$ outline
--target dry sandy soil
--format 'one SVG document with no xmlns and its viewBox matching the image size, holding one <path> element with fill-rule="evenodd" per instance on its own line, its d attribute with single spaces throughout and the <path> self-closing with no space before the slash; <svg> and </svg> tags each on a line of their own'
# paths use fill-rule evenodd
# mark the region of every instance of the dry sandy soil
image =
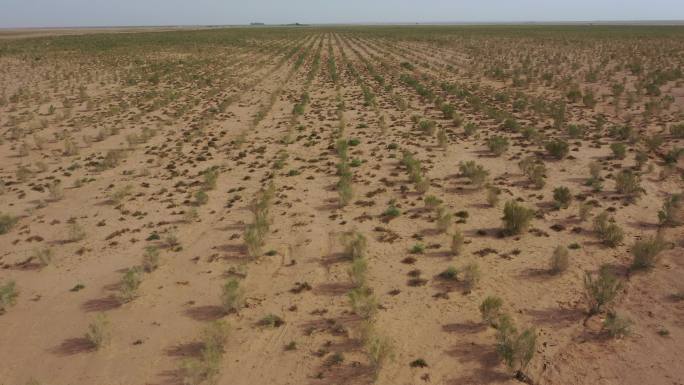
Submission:
<svg viewBox="0 0 684 385">
<path fill-rule="evenodd" d="M 266 384 L 516 384 L 684 384 L 684 247 L 682 227 L 658 219 L 665 200 L 682 191 L 682 134 L 675 127 L 684 120 L 683 27 L 529 27 L 357 28 L 341 29 L 240 29 L 21 38 L 0 40 L 0 216 L 0 286 L 6 289 L 0 322 L 0 385 Z M 528 327 L 536 338 L 531 361 L 516 378 L 517 365 L 509 368 L 496 352 L 501 331 L 483 322 L 479 306 L 487 296 L 498 296 L 520 332 Z M 603 265 L 622 283 L 616 298 L 597 314 L 589 315 L 584 279 L 595 275 Z M 267 205 L 263 242 L 248 250 L 244 235 L 255 221 L 253 200 L 272 182 L 276 190 Z M 518 235 L 503 232 L 503 206 L 512 200 L 535 211 L 529 225 Z M 632 269 L 634 243 L 657 235 L 663 239 L 655 267 Z M 625 234 L 612 248 L 599 238 L 592 220 L 606 211 Z M 534 187 L 517 164 L 527 156 L 545 166 L 543 187 Z M 205 327 L 229 324 L 226 343 L 209 358 Z M 464 176 L 458 164 L 472 160 L 488 171 L 486 185 L 478 188 Z M 616 177 L 626 170 L 639 179 L 642 191 L 634 196 L 616 190 Z M 237 282 L 245 297 L 236 310 L 221 300 L 226 282 Z M 367 239 L 360 256 L 349 256 L 343 234 L 353 231 Z M 629 321 L 629 334 L 612 336 L 604 321 L 613 313 Z M 568 252 L 568 269 L 553 275 L 549 261 L 559 246 Z M 554 207 L 554 188 L 567 186 L 573 198 L 567 209 Z M 551 158 L 544 145 L 554 138 L 569 144 L 563 159 Z M 346 165 L 353 197 L 346 200 L 340 186 L 339 163 Z M 98 320 L 106 319 L 101 347 L 85 334 Z M 507 150 L 497 157 L 487 144 L 495 134 L 509 140 Z M 404 152 L 421 162 L 419 179 L 408 172 Z M 591 162 L 600 170 L 601 189 L 587 185 Z M 144 254 L 159 254 L 158 267 L 141 270 Z M 351 305 L 349 292 L 365 293 L 366 310 Z M 572 89 L 594 92 L 595 102 L 572 99 Z M 349 270 L 365 261 L 365 283 Z M 441 210 L 426 208 L 427 195 L 441 200 Z M 465 237 L 461 250 L 451 250 L 454 233 Z M 621 160 L 610 147 L 624 142 L 627 152 Z M 588 218 L 580 218 L 580 207 L 594 207 Z M 566 112 L 558 119 L 556 103 L 562 101 Z M 673 219 L 681 218 L 681 204 L 672 210 Z M 388 355 L 373 354 L 375 347 L 387 348 Z M 498 188 L 498 203 L 487 197 Z M 625 89 L 615 97 L 613 84 Z M 580 124 L 580 135 L 567 128 Z M 455 267 L 455 277 L 442 272 Z"/>
</svg>

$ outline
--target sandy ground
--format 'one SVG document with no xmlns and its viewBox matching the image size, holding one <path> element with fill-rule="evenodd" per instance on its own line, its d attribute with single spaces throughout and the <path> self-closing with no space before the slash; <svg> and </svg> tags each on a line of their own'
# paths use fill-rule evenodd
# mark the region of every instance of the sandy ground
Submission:
<svg viewBox="0 0 684 385">
<path fill-rule="evenodd" d="M 232 326 L 217 384 L 513 384 L 518 382 L 495 353 L 496 330 L 482 323 L 478 305 L 488 296 L 499 296 L 519 327 L 534 327 L 538 339 L 535 354 L 526 372 L 534 384 L 684 384 L 683 337 L 684 302 L 672 296 L 683 291 L 682 227 L 661 229 L 669 244 L 657 266 L 649 272 L 627 273 L 634 241 L 656 233 L 663 198 L 682 190 L 682 160 L 671 175 L 661 178 L 662 159 L 650 152 L 641 180 L 644 194 L 633 203 L 616 194 L 612 175 L 636 163 L 633 148 L 624 160 L 614 160 L 606 133 L 594 132 L 583 139 L 570 139 L 570 155 L 562 161 L 547 159 L 544 149 L 509 131 L 464 100 L 440 90 L 441 81 L 479 87 L 474 92 L 488 104 L 513 112 L 512 104 L 495 99 L 496 91 L 513 89 L 509 82 L 483 77 L 484 62 L 463 47 L 379 38 L 342 31 L 311 30 L 299 36 L 268 39 L 249 47 L 224 47 L 193 54 L 167 47 L 146 57 L 179 60 L 159 84 L 125 82 L 136 66 L 114 68 L 95 62 L 56 58 L 28 66 L 23 57 L 1 56 L 0 82 L 8 99 L 23 88 L 23 96 L 0 105 L 0 176 L 4 183 L 0 212 L 18 216 L 18 223 L 0 238 L 0 283 L 15 281 L 20 295 L 0 318 L 0 385 L 23 385 L 32 380 L 49 385 L 182 384 L 181 361 L 198 356 L 200 331 L 206 323 L 223 318 Z M 347 293 L 353 288 L 339 235 L 354 229 L 368 238 L 368 284 L 379 301 L 375 327 L 392 341 L 394 357 L 383 365 L 376 378 L 359 330 L 363 320 L 351 310 Z M 625 282 L 614 309 L 633 322 L 630 336 L 610 339 L 600 327 L 605 313 L 587 319 L 582 277 L 605 263 L 613 266 Z M 269 233 L 260 258 L 250 258 L 243 242 L 244 226 L 252 221 L 249 204 L 270 179 L 276 186 Z M 467 213 L 445 233 L 437 230 L 436 213 L 427 209 L 400 162 L 403 149 L 414 153 L 430 180 L 430 190 L 451 213 Z M 664 129 L 682 118 L 684 90 L 679 81 L 661 87 L 675 101 L 654 120 L 632 120 L 643 135 L 664 132 L 663 152 L 683 144 Z M 338 203 L 335 140 L 342 116 L 345 137 L 360 143 L 350 148 L 350 158 L 361 161 L 353 170 L 354 201 L 344 208 Z M 594 214 L 607 209 L 624 230 L 624 242 L 612 249 L 599 243 L 590 222 L 578 218 L 580 200 L 595 200 Z M 479 128 L 472 137 L 398 78 L 411 72 Z M 147 245 L 160 247 L 160 267 L 145 275 L 134 300 L 124 303 L 119 299 L 121 274 L 140 264 Z M 610 126 L 643 112 L 645 98 L 615 116 L 611 97 L 604 97 L 593 110 L 578 104 L 568 104 L 568 121 L 592 124 L 597 113 L 605 112 Z M 538 211 L 528 231 L 518 236 L 500 236 L 503 203 L 513 199 Z M 458 162 L 474 160 L 489 170 L 489 183 L 502 191 L 499 205 L 488 205 L 485 190 L 473 188 L 459 173 Z M 546 161 L 546 187 L 532 190 L 516 163 L 529 154 Z M 219 299 L 224 281 L 238 276 L 246 296 L 245 308 L 226 314 Z M 110 322 L 111 342 L 97 351 L 84 336 L 89 324 L 102 312 Z M 482 277 L 472 291 L 465 290 L 462 280 L 448 281 L 439 276 L 449 265 L 460 269 L 477 262 Z M 422 135 L 410 118 L 417 114 L 433 120 L 448 133 L 448 145 L 441 149 L 435 137 Z M 567 137 L 552 128 L 551 119 L 526 112 L 514 112 L 520 122 L 555 137 Z M 569 267 L 563 275 L 550 275 L 548 262 L 557 245 L 571 246 Z M 206 204 L 195 204 L 204 171 L 213 166 L 220 172 Z M 601 163 L 605 189 L 597 194 L 585 185 L 590 161 Z M 494 133 L 509 137 L 510 149 L 500 157 L 491 156 L 485 140 Z M 576 198 L 568 209 L 553 209 L 553 189 L 567 185 Z M 528 96 L 557 99 L 563 93 L 540 82 L 523 89 Z M 113 168 L 97 168 L 109 150 L 125 149 L 125 157 Z M 465 235 L 466 244 L 460 256 L 450 252 L 450 234 L 456 228 Z M 305 91 L 311 96 L 302 116 L 293 117 L 293 107 Z M 285 324 L 271 328 L 258 324 L 268 313 L 280 316 Z M 35 252 L 50 249 L 53 255 L 51 264 L 39 266 Z M 145 128 L 157 131 L 144 142 L 130 143 L 130 134 L 141 134 Z M 79 153 L 65 156 L 65 133 L 76 143 Z M 392 201 L 402 214 L 390 220 L 382 215 Z M 336 84 L 327 65 L 331 53 L 341 77 Z M 375 94 L 376 107 L 364 103 L 364 86 Z M 272 167 L 281 150 L 289 154 L 283 168 Z M 295 47 L 305 54 L 303 63 L 285 55 Z M 51 194 L 46 187 L 59 180 L 64 194 Z M 126 186 L 132 186 L 119 202 L 113 202 L 112 195 Z M 73 222 L 86 233 L 81 239 L 72 239 Z M 373 78 L 370 67 L 383 74 L 386 87 Z M 607 94 L 611 83 L 602 80 L 594 88 Z M 593 50 L 578 50 L 579 61 L 591 56 Z M 410 253 L 416 242 L 426 246 L 421 254 Z M 120 130 L 96 140 L 100 130 Z M 211 112 L 222 100 L 227 102 L 224 111 Z M 30 173 L 22 178 L 17 171 L 24 166 Z M 409 365 L 422 358 L 426 367 Z M 291 144 L 281 140 L 294 132 Z M 401 63 L 413 63 L 409 72 Z"/>
</svg>

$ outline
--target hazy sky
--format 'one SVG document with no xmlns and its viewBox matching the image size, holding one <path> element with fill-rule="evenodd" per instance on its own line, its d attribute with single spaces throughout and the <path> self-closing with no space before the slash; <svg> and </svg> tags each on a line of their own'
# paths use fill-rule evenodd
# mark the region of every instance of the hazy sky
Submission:
<svg viewBox="0 0 684 385">
<path fill-rule="evenodd" d="M 348 23 L 371 22 L 433 22 L 542 21 L 645 20 L 684 20 L 684 0 L 421 0 L 243 0 L 0 0 L 0 27 L 165 25 L 232 24 L 243 24 L 255 21 L 270 23 Z"/>
</svg>

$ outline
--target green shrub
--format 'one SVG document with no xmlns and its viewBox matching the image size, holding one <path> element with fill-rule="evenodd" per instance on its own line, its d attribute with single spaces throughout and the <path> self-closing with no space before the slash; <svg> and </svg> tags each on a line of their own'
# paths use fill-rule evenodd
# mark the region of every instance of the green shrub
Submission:
<svg viewBox="0 0 684 385">
<path fill-rule="evenodd" d="M 462 277 L 466 292 L 472 291 L 479 282 L 481 278 L 481 272 L 478 264 L 474 262 L 465 266 L 462 270 Z"/>
<path fill-rule="evenodd" d="M 465 241 L 465 239 L 461 231 L 457 229 L 456 229 L 453 234 L 451 238 L 451 250 L 452 254 L 456 255 L 460 255 L 462 253 Z"/>
<path fill-rule="evenodd" d="M 554 189 L 553 196 L 555 203 L 555 207 L 558 209 L 565 209 L 569 207 L 572 201 L 572 195 L 567 187 L 561 186 Z"/>
<path fill-rule="evenodd" d="M 200 190 L 195 193 L 195 204 L 199 206 L 204 205 L 208 202 L 209 198 L 208 194 L 204 191 Z"/>
<path fill-rule="evenodd" d="M 18 297 L 18 293 L 15 281 L 9 281 L 4 284 L 0 284 L 0 315 L 5 313 L 9 307 L 16 305 L 16 298 Z"/>
<path fill-rule="evenodd" d="M 99 350 L 108 344 L 111 337 L 110 328 L 110 323 L 107 316 L 103 313 L 97 315 L 93 322 L 89 324 L 88 329 L 85 336 L 86 340 L 94 347 Z"/>
<path fill-rule="evenodd" d="M 498 206 L 500 198 L 501 190 L 498 188 L 491 186 L 490 185 L 487 189 L 487 198 L 486 198 L 488 203 L 491 207 L 495 207 Z"/>
<path fill-rule="evenodd" d="M 368 267 L 365 258 L 357 258 L 353 260 L 351 265 L 349 269 L 349 275 L 351 280 L 355 287 L 360 287 L 365 286 L 366 282 L 366 275 Z"/>
<path fill-rule="evenodd" d="M 631 332 L 632 321 L 627 318 L 620 317 L 614 312 L 609 312 L 606 317 L 603 323 L 603 329 L 607 332 L 610 337 L 615 338 L 622 338 L 628 336 Z"/>
<path fill-rule="evenodd" d="M 477 127 L 474 123 L 470 122 L 464 125 L 464 132 L 465 136 L 471 136 L 476 132 L 478 128 Z"/>
<path fill-rule="evenodd" d="M 625 158 L 626 154 L 626 148 L 625 144 L 621 143 L 614 143 L 610 145 L 611 149 L 615 158 L 620 160 Z"/>
<path fill-rule="evenodd" d="M 593 205 L 587 202 L 581 202 L 579 206 L 579 216 L 580 220 L 584 222 L 584 221 L 588 220 L 590 216 L 593 209 Z"/>
<path fill-rule="evenodd" d="M 364 286 L 365 287 L 358 287 L 351 290 L 348 295 L 354 313 L 365 319 L 370 319 L 376 314 L 378 305 L 375 297 L 370 289 Z"/>
<path fill-rule="evenodd" d="M 231 311 L 239 312 L 243 306 L 244 302 L 244 290 L 240 286 L 240 282 L 234 278 L 229 278 L 223 286 L 221 296 L 221 303 L 223 308 L 225 312 L 233 312 Z"/>
<path fill-rule="evenodd" d="M 673 194 L 665 199 L 662 209 L 658 212 L 659 223 L 664 226 L 678 226 L 684 222 L 684 196 L 681 194 Z"/>
<path fill-rule="evenodd" d="M 641 188 L 640 179 L 638 175 L 629 170 L 624 170 L 619 173 L 615 176 L 616 191 L 621 194 L 627 195 L 628 197 L 633 198 L 637 197 L 645 191 Z"/>
<path fill-rule="evenodd" d="M 453 214 L 449 212 L 445 207 L 439 207 L 437 215 L 437 230 L 443 233 L 448 231 L 453 221 Z"/>
<path fill-rule="evenodd" d="M 442 200 L 433 195 L 429 195 L 424 198 L 425 207 L 431 210 L 433 210 L 440 206 L 442 204 Z"/>
<path fill-rule="evenodd" d="M 459 163 L 459 168 L 462 175 L 470 180 L 471 185 L 477 188 L 479 188 L 483 186 L 490 172 L 486 170 L 483 166 L 472 161 L 467 161 Z"/>
<path fill-rule="evenodd" d="M 508 139 L 504 137 L 495 135 L 490 137 L 487 142 L 487 145 L 490 151 L 496 156 L 500 156 L 508 150 L 509 144 Z"/>
<path fill-rule="evenodd" d="M 346 256 L 353 260 L 360 258 L 364 258 L 366 256 L 367 246 L 367 240 L 364 235 L 357 231 L 349 231 L 342 234 L 341 238 L 341 242 L 344 248 L 344 252 Z"/>
<path fill-rule="evenodd" d="M 554 251 L 551 258 L 550 268 L 551 274 L 560 274 L 566 271 L 569 265 L 569 252 L 567 248 L 562 245 L 558 245 Z"/>
<path fill-rule="evenodd" d="M 374 332 L 368 332 L 365 341 L 365 349 L 367 352 L 371 367 L 372 367 L 375 379 L 379 376 L 380 371 L 387 362 L 394 359 L 394 351 L 392 341 L 388 338 L 384 336 L 381 336 Z"/>
<path fill-rule="evenodd" d="M 44 248 L 40 249 L 33 250 L 32 260 L 37 260 L 39 265 L 43 267 L 48 266 L 52 262 L 53 256 L 53 250 L 49 248 Z"/>
<path fill-rule="evenodd" d="M 143 255 L 142 268 L 148 273 L 153 271 L 157 269 L 159 265 L 159 258 L 160 254 L 158 246 L 147 246 Z"/>
<path fill-rule="evenodd" d="M 502 299 L 498 297 L 494 296 L 489 296 L 480 304 L 479 308 L 483 321 L 484 322 L 493 327 L 497 327 L 497 321 L 501 314 L 501 310 L 503 303 Z"/>
<path fill-rule="evenodd" d="M 616 247 L 623 240 L 624 236 L 622 229 L 609 218 L 607 211 L 595 216 L 593 226 L 598 235 L 600 240 L 609 247 Z"/>
<path fill-rule="evenodd" d="M 216 187 L 219 174 L 218 170 L 214 168 L 209 168 L 202 173 L 203 181 L 202 186 L 203 190 L 214 190 Z"/>
<path fill-rule="evenodd" d="M 636 241 L 631 250 L 634 258 L 631 267 L 634 270 L 654 268 L 658 260 L 658 255 L 666 248 L 666 244 L 660 236 L 655 237 L 650 237 L 642 240 Z"/>
<path fill-rule="evenodd" d="M 129 268 L 124 274 L 121 280 L 119 288 L 119 299 L 123 302 L 129 302 L 137 297 L 137 292 L 139 287 L 142 282 L 142 276 L 140 268 L 136 267 L 132 268 Z"/>
<path fill-rule="evenodd" d="M 513 235 L 520 234 L 528 228 L 531 220 L 535 214 L 534 210 L 525 207 L 519 204 L 515 201 L 509 201 L 505 204 L 504 211 L 504 215 L 503 219 L 504 225 L 504 229 L 507 234 Z"/>
<path fill-rule="evenodd" d="M 597 276 L 592 275 L 589 271 L 585 273 L 584 281 L 585 299 L 587 302 L 590 315 L 594 315 L 599 313 L 615 299 L 622 287 L 622 283 L 611 271 L 608 267 L 604 266 L 600 268 Z"/>
<path fill-rule="evenodd" d="M 499 318 L 498 324 L 496 349 L 498 354 L 510 369 L 516 371 L 516 376 L 519 378 L 526 369 L 534 355 L 536 348 L 536 333 L 534 329 L 527 329 L 519 333 L 508 315 L 504 315 Z"/>
<path fill-rule="evenodd" d="M 670 128 L 670 132 L 673 137 L 680 139 L 684 139 L 684 123 L 679 123 L 681 124 L 672 125 Z"/>
<path fill-rule="evenodd" d="M 0 235 L 8 233 L 16 224 L 18 221 L 18 217 L 13 216 L 8 214 L 0 214 Z"/>
<path fill-rule="evenodd" d="M 558 139 L 547 142 L 545 145 L 547 152 L 554 158 L 559 160 L 564 158 L 568 155 L 569 151 L 569 146 L 566 141 L 559 139 Z"/>
</svg>

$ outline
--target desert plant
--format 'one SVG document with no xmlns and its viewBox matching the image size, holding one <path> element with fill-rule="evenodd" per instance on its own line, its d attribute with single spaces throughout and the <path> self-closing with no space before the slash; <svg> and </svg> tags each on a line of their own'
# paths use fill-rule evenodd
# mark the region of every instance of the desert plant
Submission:
<svg viewBox="0 0 684 385">
<path fill-rule="evenodd" d="M 462 278 L 466 292 L 472 291 L 479 282 L 481 278 L 481 273 L 478 263 L 473 262 L 466 265 L 462 270 Z"/>
<path fill-rule="evenodd" d="M 534 210 L 525 207 L 519 204 L 515 201 L 509 201 L 505 204 L 503 220 L 504 224 L 504 231 L 508 234 L 513 235 L 520 234 L 528 228 L 531 220 L 535 214 Z"/>
<path fill-rule="evenodd" d="M 202 185 L 203 190 L 212 190 L 216 188 L 216 186 L 219 174 L 217 169 L 213 168 L 209 168 L 202 173 L 203 180 Z"/>
<path fill-rule="evenodd" d="M 589 163 L 590 178 L 587 180 L 586 185 L 592 187 L 593 190 L 597 192 L 602 190 L 603 187 L 600 174 L 601 172 L 601 164 L 594 162 Z"/>
<path fill-rule="evenodd" d="M 0 315 L 4 314 L 10 306 L 16 305 L 16 299 L 18 296 L 18 292 L 15 281 L 9 281 L 3 284 L 0 284 Z"/>
<path fill-rule="evenodd" d="M 83 227 L 80 225 L 75 221 L 71 223 L 70 224 L 68 230 L 69 234 L 68 239 L 71 242 L 78 242 L 84 239 L 85 239 L 86 235 L 87 235 Z"/>
<path fill-rule="evenodd" d="M 501 191 L 498 187 L 489 186 L 487 189 L 487 202 L 491 207 L 495 207 L 498 206 L 500 198 Z"/>
<path fill-rule="evenodd" d="M 375 332 L 369 332 L 365 340 L 365 348 L 367 352 L 371 367 L 373 368 L 374 376 L 377 379 L 382 368 L 386 363 L 388 361 L 394 359 L 394 351 L 392 341 L 387 337 L 379 335 Z"/>
<path fill-rule="evenodd" d="M 445 129 L 440 129 L 437 134 L 438 146 L 443 149 L 446 149 L 448 146 L 448 139 L 447 134 Z"/>
<path fill-rule="evenodd" d="M 559 274 L 564 272 L 568 268 L 569 264 L 569 253 L 567 248 L 562 245 L 558 245 L 555 249 L 552 255 L 550 265 L 550 270 L 552 274 Z"/>
<path fill-rule="evenodd" d="M 595 231 L 603 243 L 610 247 L 615 247 L 624 239 L 624 234 L 621 228 L 610 218 L 608 213 L 605 211 L 595 217 L 593 225 Z"/>
<path fill-rule="evenodd" d="M 478 164 L 473 161 L 467 161 L 459 163 L 459 168 L 462 175 L 470 180 L 470 182 L 474 187 L 479 188 L 483 186 L 489 174 L 489 173 L 482 165 Z"/>
<path fill-rule="evenodd" d="M 128 268 L 124 274 L 120 282 L 119 287 L 119 299 L 123 302 L 129 302 L 136 298 L 139 286 L 142 282 L 142 270 L 138 267 Z"/>
<path fill-rule="evenodd" d="M 561 186 L 554 189 L 553 196 L 554 200 L 554 204 L 557 209 L 567 209 L 570 205 L 572 201 L 572 195 L 567 187 Z"/>
<path fill-rule="evenodd" d="M 44 248 L 40 249 L 34 249 L 32 256 L 32 260 L 37 260 L 39 265 L 43 267 L 48 266 L 52 262 L 53 256 L 53 250 L 49 248 Z"/>
<path fill-rule="evenodd" d="M 614 312 L 609 312 L 606 317 L 603 323 L 603 329 L 607 332 L 610 337 L 615 338 L 622 338 L 628 336 L 631 332 L 632 321 L 630 319 L 622 317 L 618 315 Z"/>
<path fill-rule="evenodd" d="M 678 226 L 684 222 L 684 196 L 681 194 L 672 194 L 666 198 L 661 209 L 658 213 L 659 223 L 663 226 Z M 2 233 L 1 229 L 0 233 Z"/>
<path fill-rule="evenodd" d="M 48 185 L 48 190 L 50 198 L 51 199 L 55 201 L 59 200 L 63 198 L 64 194 L 61 181 L 57 180 L 54 180 L 53 182 Z"/>
<path fill-rule="evenodd" d="M 438 207 L 442 204 L 442 200 L 433 195 L 429 195 L 424 198 L 425 207 L 431 210 L 435 209 Z"/>
<path fill-rule="evenodd" d="M 631 269 L 636 270 L 653 268 L 658 261 L 658 256 L 667 247 L 665 242 L 659 235 L 636 241 L 632 247 L 633 263 L 632 261 Z"/>
<path fill-rule="evenodd" d="M 501 298 L 494 296 L 487 296 L 480 305 L 479 308 L 483 321 L 487 324 L 493 327 L 496 327 L 499 316 L 500 318 L 503 301 Z"/>
<path fill-rule="evenodd" d="M 233 311 L 238 312 L 242 307 L 244 303 L 244 290 L 240 286 L 240 282 L 234 278 L 230 278 L 225 283 L 222 288 L 221 300 L 222 306 L 225 312 L 231 312 Z"/>
<path fill-rule="evenodd" d="M 621 160 L 625 158 L 626 154 L 626 148 L 625 144 L 621 143 L 614 143 L 610 145 L 611 149 L 615 158 Z"/>
<path fill-rule="evenodd" d="M 457 229 L 455 229 L 453 235 L 452 233 L 451 242 L 451 250 L 452 254 L 456 255 L 460 255 L 462 253 L 465 241 L 465 239 L 461 231 Z"/>
<path fill-rule="evenodd" d="M 585 273 L 584 280 L 585 300 L 587 301 L 589 316 L 594 315 L 599 313 L 615 299 L 622 287 L 622 282 L 612 272 L 608 266 L 602 266 L 599 271 L 596 277 L 589 272 Z"/>
<path fill-rule="evenodd" d="M 144 270 L 149 273 L 157 269 L 159 265 L 159 261 L 160 257 L 159 247 L 155 246 L 147 246 L 144 252 L 142 262 L 142 266 Z"/>
<path fill-rule="evenodd" d="M 355 287 L 361 287 L 365 285 L 366 281 L 366 275 L 368 267 L 365 258 L 357 258 L 353 260 L 348 272 L 351 280 Z"/>
<path fill-rule="evenodd" d="M 376 314 L 378 305 L 375 297 L 371 290 L 367 287 L 363 286 L 364 287 L 357 287 L 351 290 L 348 294 L 352 309 L 354 313 L 365 319 L 370 319 Z"/>
<path fill-rule="evenodd" d="M 522 332 L 518 332 L 511 319 L 506 315 L 499 317 L 499 322 L 496 339 L 497 337 L 496 351 L 510 369 L 515 371 L 516 378 L 525 378 L 524 372 L 529 364 L 536 350 L 536 333 L 534 329 L 526 329 Z"/>
<path fill-rule="evenodd" d="M 210 384 L 214 383 L 220 371 L 220 363 L 224 353 L 224 347 L 227 341 L 230 331 L 229 325 L 224 320 L 217 320 L 211 322 L 202 332 L 201 338 L 202 342 L 202 348 L 199 357 L 184 360 L 181 364 L 180 374 L 183 385 L 197 385 L 205 383 Z"/>
<path fill-rule="evenodd" d="M 490 137 L 487 141 L 487 145 L 490 151 L 496 156 L 500 156 L 508 150 L 509 144 L 508 139 L 504 137 L 495 135 Z"/>
<path fill-rule="evenodd" d="M 591 214 L 592 208 L 593 210 L 593 206 L 591 203 L 585 202 L 581 202 L 579 206 L 579 216 L 580 220 L 584 222 L 584 221 L 588 220 Z"/>
<path fill-rule="evenodd" d="M 343 233 L 340 239 L 342 244 L 344 248 L 344 252 L 346 256 L 353 260 L 365 257 L 366 252 L 367 248 L 367 240 L 364 235 L 357 231 L 350 231 Z"/>
<path fill-rule="evenodd" d="M 556 139 L 548 142 L 544 145 L 547 151 L 553 158 L 560 160 L 566 157 L 569 152 L 569 144 L 565 141 L 560 139 Z"/>
<path fill-rule="evenodd" d="M 437 214 L 437 230 L 443 233 L 448 231 L 450 226 L 453 222 L 453 214 L 449 212 L 445 207 L 439 207 Z"/>
<path fill-rule="evenodd" d="M 98 350 L 102 348 L 108 344 L 111 337 L 110 328 L 110 323 L 107 317 L 104 313 L 99 313 L 95 318 L 89 325 L 86 333 L 85 338 L 94 348 Z"/>
<path fill-rule="evenodd" d="M 631 198 L 635 198 L 645 191 L 642 189 L 639 176 L 629 170 L 624 170 L 619 173 L 615 176 L 616 191 L 621 194 L 623 194 Z"/>
<path fill-rule="evenodd" d="M 18 221 L 18 217 L 13 216 L 9 214 L 0 214 L 0 235 L 8 233 L 16 224 Z"/>
</svg>

